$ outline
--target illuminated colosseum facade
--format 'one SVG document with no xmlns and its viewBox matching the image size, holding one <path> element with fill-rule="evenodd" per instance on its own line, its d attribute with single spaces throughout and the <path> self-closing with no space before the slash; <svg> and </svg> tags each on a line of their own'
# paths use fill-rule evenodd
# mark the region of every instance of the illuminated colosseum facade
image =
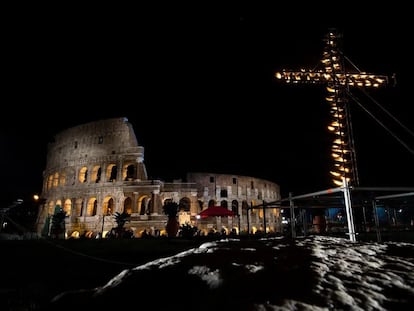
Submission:
<svg viewBox="0 0 414 311">
<path fill-rule="evenodd" d="M 279 185 L 266 180 L 245 176 L 209 173 L 187 173 L 185 180 L 170 182 L 148 179 L 147 171 L 144 162 L 144 147 L 139 145 L 132 125 L 126 118 L 113 118 L 80 125 L 66 130 L 56 135 L 54 141 L 49 144 L 43 182 L 42 196 L 45 202 L 40 212 L 37 227 L 39 234 L 44 231 L 57 206 L 63 208 L 67 216 L 65 222 L 66 237 L 76 237 L 80 236 L 95 237 L 106 233 L 116 226 L 114 213 L 126 212 L 132 216 L 126 226 L 136 237 L 140 237 L 143 231 L 158 235 L 164 234 L 167 217 L 163 212 L 162 206 L 167 199 L 179 203 L 180 208 L 179 217 L 180 224 L 187 223 L 197 227 L 202 234 L 214 231 L 229 233 L 234 232 L 263 230 L 265 219 L 267 232 L 281 231 L 279 209 L 267 209 L 265 216 L 262 209 L 250 210 L 249 206 L 280 199 Z M 222 206 L 234 212 L 235 217 L 211 217 L 200 219 L 197 215 L 209 206 Z"/>
</svg>

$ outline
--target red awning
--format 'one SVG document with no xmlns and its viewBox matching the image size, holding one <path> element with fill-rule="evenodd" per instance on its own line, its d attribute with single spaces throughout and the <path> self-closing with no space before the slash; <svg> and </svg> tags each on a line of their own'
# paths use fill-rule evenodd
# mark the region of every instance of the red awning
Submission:
<svg viewBox="0 0 414 311">
<path fill-rule="evenodd" d="M 212 206 L 200 212 L 199 215 L 201 218 L 205 218 L 213 216 L 235 216 L 235 214 L 231 211 L 224 207 L 220 206 Z"/>
</svg>

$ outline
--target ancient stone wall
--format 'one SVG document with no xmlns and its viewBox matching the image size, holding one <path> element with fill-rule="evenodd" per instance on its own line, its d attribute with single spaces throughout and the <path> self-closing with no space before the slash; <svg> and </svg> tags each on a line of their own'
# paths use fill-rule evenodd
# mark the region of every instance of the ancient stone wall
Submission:
<svg viewBox="0 0 414 311">
<path fill-rule="evenodd" d="M 180 222 L 199 226 L 206 231 L 214 227 L 218 231 L 222 225 L 231 231 L 235 226 L 239 230 L 246 230 L 248 216 L 253 227 L 259 228 L 264 220 L 262 213 L 254 211 L 247 211 L 247 207 L 253 204 L 259 204 L 263 201 L 274 201 L 280 199 L 279 185 L 265 180 L 246 176 L 203 173 L 188 173 L 186 182 L 176 181 L 168 184 L 161 180 L 148 180 L 144 159 L 144 148 L 139 145 L 132 126 L 126 118 L 113 118 L 80 125 L 56 134 L 54 141 L 49 144 L 42 193 L 45 203 L 39 215 L 38 232 L 45 232 L 48 222 L 58 206 L 64 210 L 67 216 L 65 223 L 66 236 L 93 235 L 104 234 L 114 228 L 114 213 L 126 212 L 132 216 L 127 226 L 138 236 L 144 231 L 163 232 L 166 222 L 166 216 L 161 208 L 166 200 L 172 200 L 180 204 Z M 214 219 L 198 222 L 197 215 L 211 205 L 220 205 L 232 210 L 237 217 L 228 220 L 225 224 Z M 275 231 L 278 211 L 268 211 L 269 228 Z"/>
</svg>

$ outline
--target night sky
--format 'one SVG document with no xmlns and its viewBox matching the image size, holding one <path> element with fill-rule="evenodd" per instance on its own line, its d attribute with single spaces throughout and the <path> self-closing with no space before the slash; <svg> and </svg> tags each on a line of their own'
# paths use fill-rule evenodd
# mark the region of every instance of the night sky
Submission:
<svg viewBox="0 0 414 311">
<path fill-rule="evenodd" d="M 145 147 L 145 161 L 149 177 L 168 181 L 180 178 L 187 172 L 198 171 L 253 176 L 279 183 L 283 195 L 317 191 L 332 187 L 329 174 L 330 156 L 330 140 L 327 129 L 329 113 L 324 86 L 308 85 L 285 85 L 273 77 L 275 72 L 284 69 L 315 68 L 320 60 L 324 45 L 323 38 L 330 28 L 337 28 L 343 35 L 343 52 L 360 70 L 385 75 L 397 74 L 397 84 L 378 90 L 367 90 L 368 95 L 413 132 L 410 66 L 406 41 L 400 39 L 410 34 L 394 11 L 370 16 L 370 28 L 354 22 L 364 14 L 356 12 L 346 18 L 319 19 L 314 16 L 305 22 L 291 9 L 284 13 L 284 19 L 264 8 L 241 6 L 232 13 L 191 8 L 172 15 L 169 9 L 148 11 L 95 7 L 81 8 L 22 8 L 10 11 L 3 42 L 4 56 L 2 121 L 0 135 L 3 184 L 2 203 L 42 191 L 42 172 L 45 167 L 47 144 L 55 134 L 70 127 L 104 118 L 127 117 L 134 127 L 139 144 Z M 414 186 L 414 136 L 396 124 L 363 92 L 354 90 L 359 101 L 409 146 L 410 151 L 356 104 L 351 106 L 361 186 Z"/>
</svg>

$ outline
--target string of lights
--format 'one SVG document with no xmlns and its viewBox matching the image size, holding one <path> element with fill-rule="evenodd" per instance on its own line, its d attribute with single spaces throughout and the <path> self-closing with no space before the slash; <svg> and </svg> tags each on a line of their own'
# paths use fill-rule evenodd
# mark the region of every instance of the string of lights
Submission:
<svg viewBox="0 0 414 311">
<path fill-rule="evenodd" d="M 345 60 L 347 60 L 339 48 L 341 35 L 332 28 L 324 38 L 325 45 L 320 63 L 321 69 L 313 70 L 301 69 L 297 71 L 287 70 L 284 69 L 280 72 L 275 73 L 276 78 L 288 84 L 300 84 L 305 83 L 326 85 L 327 96 L 325 98 L 326 103 L 330 104 L 330 114 L 331 120 L 327 128 L 332 135 L 331 154 L 333 161 L 332 169 L 329 171 L 332 177 L 332 181 L 335 186 L 342 186 L 344 178 L 349 186 L 359 186 L 358 171 L 354 143 L 352 126 L 348 95 L 350 87 L 367 88 L 378 88 L 389 84 L 389 77 L 385 75 L 378 75 L 357 70 L 353 72 L 348 70 L 345 66 Z"/>
</svg>

